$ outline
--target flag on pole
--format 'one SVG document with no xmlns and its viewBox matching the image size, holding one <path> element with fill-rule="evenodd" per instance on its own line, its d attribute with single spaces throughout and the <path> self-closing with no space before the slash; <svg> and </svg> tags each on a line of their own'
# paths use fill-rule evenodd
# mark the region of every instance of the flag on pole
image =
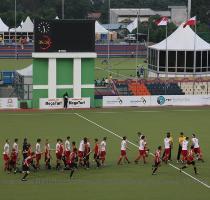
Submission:
<svg viewBox="0 0 210 200">
<path fill-rule="evenodd" d="M 155 24 L 158 26 L 166 26 L 168 22 L 168 17 L 162 16 L 164 17 L 162 17 L 159 19 L 155 21 Z"/>
<path fill-rule="evenodd" d="M 187 25 L 191 26 L 195 26 L 196 24 L 196 16 L 193 17 L 186 21 L 184 25 L 183 24 L 184 29 Z"/>
<path fill-rule="evenodd" d="M 130 33 L 135 29 L 136 29 L 138 25 L 138 21 L 136 17 L 135 20 L 129 24 L 128 23 L 127 28 Z"/>
</svg>

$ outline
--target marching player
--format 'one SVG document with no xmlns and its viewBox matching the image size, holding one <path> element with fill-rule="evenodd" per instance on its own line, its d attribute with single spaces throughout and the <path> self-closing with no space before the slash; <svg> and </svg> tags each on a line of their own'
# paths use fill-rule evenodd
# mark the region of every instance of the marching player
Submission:
<svg viewBox="0 0 210 200">
<path fill-rule="evenodd" d="M 142 157 L 145 165 L 146 161 L 146 158 L 145 160 L 146 156 L 146 144 L 145 137 L 146 136 L 142 135 L 140 140 L 139 143 L 139 154 L 137 158 L 136 158 L 134 162 L 137 164 L 138 162 L 141 158 Z"/>
<path fill-rule="evenodd" d="M 17 171 L 17 165 L 16 167 L 17 163 L 17 160 L 18 156 L 17 158 L 18 155 L 16 151 L 17 150 L 13 148 L 11 152 L 9 165 L 9 169 L 11 172 L 13 168 L 14 169 L 14 173 L 18 172 Z"/>
<path fill-rule="evenodd" d="M 159 146 L 155 153 L 154 161 L 154 165 L 152 167 L 152 175 L 156 175 L 156 173 L 155 173 L 159 167 L 161 163 L 161 152 L 162 148 L 163 147 Z"/>
<path fill-rule="evenodd" d="M 9 141 L 10 140 L 6 139 L 3 151 L 3 155 L 4 165 L 4 171 L 9 171 L 9 167 L 10 157 L 9 153 L 10 155 L 10 148 Z"/>
<path fill-rule="evenodd" d="M 188 151 L 189 137 L 186 137 L 184 141 L 182 143 L 182 161 L 184 164 L 187 160 Z"/>
<path fill-rule="evenodd" d="M 18 143 L 18 139 L 16 138 L 15 137 L 14 142 L 12 148 L 13 150 L 14 148 L 17 156 L 18 159 L 19 150 Z"/>
<path fill-rule="evenodd" d="M 97 138 L 93 141 L 95 141 L 95 145 L 93 150 L 94 152 L 94 159 L 97 165 L 97 168 L 101 167 L 100 166 L 100 154 L 98 140 Z"/>
<path fill-rule="evenodd" d="M 31 155 L 30 155 L 24 160 L 23 165 L 23 171 L 24 175 L 22 179 L 20 180 L 25 181 L 27 181 L 26 177 L 29 175 L 30 171 L 29 172 L 30 169 L 29 168 L 31 164 L 32 162 L 33 164 L 33 160 L 36 156 L 34 152 L 32 152 Z"/>
<path fill-rule="evenodd" d="M 56 148 L 56 170 L 59 170 L 60 168 L 62 156 L 61 147 L 60 148 L 61 144 L 61 140 L 59 139 L 57 139 Z"/>
<path fill-rule="evenodd" d="M 101 165 L 105 165 L 104 164 L 106 157 L 106 150 L 107 142 L 106 144 L 107 137 L 104 137 L 100 144 L 100 155 Z"/>
<path fill-rule="evenodd" d="M 84 140 L 84 155 L 83 159 L 84 163 L 84 167 L 86 167 L 86 169 L 89 169 L 90 165 L 89 158 L 89 156 L 91 152 L 89 139 L 86 140 L 88 141 Z"/>
<path fill-rule="evenodd" d="M 50 162 L 51 158 L 50 145 L 48 141 L 48 139 L 46 139 L 45 144 L 45 151 L 44 149 L 45 157 L 45 165 L 47 169 L 51 169 L 51 166 Z"/>
<path fill-rule="evenodd" d="M 65 152 L 64 150 L 65 162 L 67 162 L 70 158 L 71 147 L 70 144 L 70 136 L 68 136 L 64 144 Z"/>
<path fill-rule="evenodd" d="M 184 166 L 180 168 L 180 173 L 183 169 L 187 168 L 187 165 L 192 165 L 194 170 L 194 173 L 197 174 L 198 174 L 197 171 L 196 164 L 195 166 L 194 153 L 194 146 L 192 145 L 190 149 L 186 158 L 186 163 L 184 163 Z"/>
<path fill-rule="evenodd" d="M 127 145 L 127 138 L 128 137 L 124 136 L 122 141 L 121 144 L 121 154 L 117 163 L 118 165 L 122 163 L 121 162 L 122 158 L 126 158 L 125 159 L 129 164 L 130 162 L 127 157 L 126 152 L 127 149 L 129 149 Z"/>
<path fill-rule="evenodd" d="M 170 150 L 171 146 L 171 142 L 170 135 L 168 132 L 167 135 L 165 139 L 164 140 L 164 147 L 165 147 L 164 151 L 165 155 L 164 154 L 163 160 L 165 161 L 166 165 L 169 159 L 171 148 Z"/>
<path fill-rule="evenodd" d="M 80 141 L 78 154 L 79 162 L 79 166 L 83 166 L 84 165 L 83 160 L 85 148 L 85 143 L 87 142 L 87 138 L 85 137 L 84 139 Z"/>
<path fill-rule="evenodd" d="M 35 164 L 36 168 L 36 169 L 40 169 L 40 165 L 41 155 L 42 154 L 41 149 L 41 144 L 40 146 L 41 139 L 39 138 L 38 137 L 35 149 L 36 159 L 36 166 Z"/>
<path fill-rule="evenodd" d="M 70 175 L 70 179 L 71 179 L 75 170 L 76 167 L 77 169 L 77 161 L 76 163 L 77 159 L 77 148 L 74 148 L 72 152 L 70 154 L 70 158 L 67 162 L 67 164 L 69 167 L 71 171 Z"/>
<path fill-rule="evenodd" d="M 199 161 L 200 159 L 203 163 L 205 161 L 203 160 L 201 151 L 198 138 L 196 138 L 195 134 L 192 134 L 192 139 L 191 139 L 193 147 L 195 148 L 193 149 L 196 156 Z"/>
</svg>

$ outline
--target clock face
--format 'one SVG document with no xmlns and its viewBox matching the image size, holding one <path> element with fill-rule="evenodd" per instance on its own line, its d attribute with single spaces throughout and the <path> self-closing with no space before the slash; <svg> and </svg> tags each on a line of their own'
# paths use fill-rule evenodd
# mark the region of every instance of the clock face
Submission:
<svg viewBox="0 0 210 200">
<path fill-rule="evenodd" d="M 51 27 L 50 28 L 50 24 L 48 22 L 44 21 L 43 21 L 39 23 L 37 27 L 39 32 L 43 34 L 45 34 L 49 32 Z"/>
</svg>

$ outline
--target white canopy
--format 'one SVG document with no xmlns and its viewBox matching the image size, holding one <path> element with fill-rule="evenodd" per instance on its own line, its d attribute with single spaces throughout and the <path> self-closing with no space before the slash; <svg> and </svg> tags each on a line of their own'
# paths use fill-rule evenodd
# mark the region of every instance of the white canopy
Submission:
<svg viewBox="0 0 210 200">
<path fill-rule="evenodd" d="M 28 16 L 24 22 L 23 21 L 22 28 L 22 32 L 33 32 L 34 28 L 34 25 L 29 16 Z"/>
<path fill-rule="evenodd" d="M 25 76 L 32 76 L 33 72 L 31 71 L 33 71 L 33 67 L 32 64 L 27 67 L 19 70 L 16 70 L 16 73 L 17 71 L 20 75 Z"/>
<path fill-rule="evenodd" d="M 0 17 L 0 32 L 8 32 L 9 28 L 2 20 Z"/>
<path fill-rule="evenodd" d="M 167 49 L 170 51 L 194 51 L 194 48 L 198 51 L 210 50 L 210 44 L 205 41 L 196 34 L 195 36 L 195 32 L 188 26 L 187 26 L 184 28 L 183 29 L 183 24 L 179 26 L 175 32 L 170 35 L 167 39 Z M 162 41 L 161 42 L 154 45 L 150 46 L 150 48 L 158 50 L 166 50 L 166 39 Z M 194 46 L 195 43 L 195 48 Z"/>
<path fill-rule="evenodd" d="M 98 21 L 95 21 L 95 33 L 103 34 L 107 34 L 108 32 L 107 28 L 106 30 L 101 24 L 100 25 Z"/>
</svg>

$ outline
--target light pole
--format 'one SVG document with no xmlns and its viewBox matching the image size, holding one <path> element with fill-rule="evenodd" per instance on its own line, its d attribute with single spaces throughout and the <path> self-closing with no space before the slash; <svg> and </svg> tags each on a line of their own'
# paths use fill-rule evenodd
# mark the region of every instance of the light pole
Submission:
<svg viewBox="0 0 210 200">
<path fill-rule="evenodd" d="M 64 8 L 65 4 L 65 0 L 62 0 L 62 19 L 64 19 L 64 15 L 65 13 L 64 14 L 65 10 Z"/>
<path fill-rule="evenodd" d="M 191 0 L 188 0 L 188 7 L 187 18 L 190 19 L 191 17 Z"/>
<path fill-rule="evenodd" d="M 110 34 L 109 36 L 110 26 L 110 0 L 108 0 L 108 29 L 107 38 L 108 42 L 107 40 L 108 44 L 107 45 L 108 55 L 107 57 L 108 61 L 108 65 L 111 65 L 110 64 L 110 39 L 109 38 Z M 109 67 L 111 66 L 107 66 Z"/>
<path fill-rule="evenodd" d="M 18 0 L 15 0 L 15 9 L 14 7 L 15 11 L 14 9 L 15 15 L 15 54 L 16 60 L 18 58 L 17 51 L 17 33 L 16 29 L 17 23 L 17 2 L 16 1 Z"/>
</svg>

